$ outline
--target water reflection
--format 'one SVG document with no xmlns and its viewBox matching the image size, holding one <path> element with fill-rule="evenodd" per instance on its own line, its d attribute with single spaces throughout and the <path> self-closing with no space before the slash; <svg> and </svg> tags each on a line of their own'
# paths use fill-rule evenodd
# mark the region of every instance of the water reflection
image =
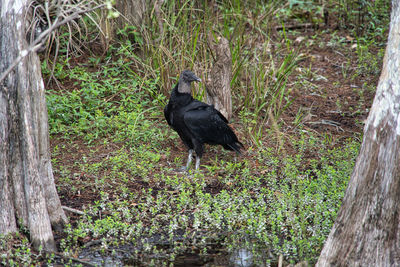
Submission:
<svg viewBox="0 0 400 267">
<path fill-rule="evenodd" d="M 256 266 L 258 267 L 271 266 L 271 255 L 264 249 L 259 251 L 248 249 L 244 247 L 233 249 L 230 253 L 223 249 L 211 251 L 207 255 L 201 254 L 189 253 L 176 256 L 174 261 L 172 263 L 166 254 L 155 254 L 137 253 L 137 247 L 136 249 L 136 253 L 134 253 L 135 249 L 133 246 L 125 245 L 116 249 L 112 249 L 113 253 L 100 253 L 100 248 L 92 247 L 82 252 L 79 258 L 84 261 L 96 266 L 103 266 L 107 267 L 118 266 L 167 266 L 171 266 L 184 267 L 198 266 L 211 267 L 215 266 L 250 267 Z"/>
<path fill-rule="evenodd" d="M 253 266 L 253 253 L 249 250 L 245 248 L 241 248 L 236 250 L 231 254 L 230 261 L 234 267 L 249 267 Z"/>
</svg>

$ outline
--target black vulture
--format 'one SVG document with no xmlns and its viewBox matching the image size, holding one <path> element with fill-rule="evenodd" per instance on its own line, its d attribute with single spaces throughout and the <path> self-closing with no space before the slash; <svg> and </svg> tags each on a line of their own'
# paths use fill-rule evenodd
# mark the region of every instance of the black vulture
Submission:
<svg viewBox="0 0 400 267">
<path fill-rule="evenodd" d="M 189 153 L 186 167 L 182 168 L 187 171 L 192 160 L 193 151 L 196 151 L 196 170 L 198 170 L 200 165 L 200 160 L 204 151 L 204 144 L 219 145 L 223 146 L 227 150 L 235 151 L 240 154 L 244 144 L 240 143 L 237 137 L 228 124 L 228 120 L 217 110 L 213 106 L 194 99 L 191 94 L 191 82 L 196 81 L 202 81 L 193 72 L 186 70 L 181 73 L 178 82 L 173 89 L 170 98 L 169 102 L 164 109 L 164 114 L 168 123 L 178 134 L 187 148 Z"/>
</svg>

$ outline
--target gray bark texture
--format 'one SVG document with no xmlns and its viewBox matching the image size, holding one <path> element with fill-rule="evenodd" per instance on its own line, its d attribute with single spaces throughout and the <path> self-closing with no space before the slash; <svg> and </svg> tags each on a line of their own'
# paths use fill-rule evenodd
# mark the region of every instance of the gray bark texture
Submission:
<svg viewBox="0 0 400 267">
<path fill-rule="evenodd" d="M 117 29 L 123 29 L 127 25 L 135 26 L 137 29 L 141 30 L 143 23 L 144 19 L 144 15 L 147 9 L 150 4 L 150 0 L 118 0 L 116 2 L 115 9 L 121 14 L 115 19 L 111 20 L 106 18 L 109 10 L 103 9 L 103 18 L 100 22 L 100 26 L 102 30 L 103 34 L 101 36 L 103 45 L 106 50 L 114 37 Z"/>
<path fill-rule="evenodd" d="M 220 35 L 215 41 L 212 35 L 209 35 L 207 39 L 210 48 L 215 56 L 215 60 L 212 67 L 207 82 L 206 80 L 207 103 L 213 105 L 218 110 L 219 110 L 229 121 L 232 115 L 232 105 L 231 90 L 230 85 L 232 77 L 232 59 L 228 40 Z"/>
<path fill-rule="evenodd" d="M 118 25 L 119 29 L 124 27 L 126 23 L 133 25 L 139 28 L 141 28 L 143 21 L 143 17 L 146 10 L 146 0 L 121 0 L 116 2 L 116 9 L 120 12 L 122 16 L 118 18 Z"/>
<path fill-rule="evenodd" d="M 26 40 L 26 34 L 25 30 L 29 0 L 1 0 L 0 55 L 1 53 L 0 73 L 2 73 L 18 58 L 23 58 L 0 84 L 0 211 L 0 234 L 5 234 L 17 231 L 17 222 L 29 230 L 31 242 L 37 249 L 40 245 L 44 250 L 55 251 L 55 245 L 51 225 L 55 229 L 61 228 L 67 221 L 58 196 L 55 186 L 50 157 L 47 109 L 45 99 L 44 84 L 41 75 L 40 62 L 36 53 L 27 53 L 29 45 Z"/>
<path fill-rule="evenodd" d="M 382 70 L 376 94 L 369 116 L 365 125 L 363 143 L 337 218 L 322 251 L 316 266 L 400 266 L 400 4 L 398 0 L 393 1 L 389 36 Z"/>
</svg>

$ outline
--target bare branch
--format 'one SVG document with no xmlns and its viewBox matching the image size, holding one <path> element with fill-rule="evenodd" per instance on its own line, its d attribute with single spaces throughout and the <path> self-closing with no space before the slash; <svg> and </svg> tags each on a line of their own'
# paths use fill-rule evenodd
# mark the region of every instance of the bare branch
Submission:
<svg viewBox="0 0 400 267">
<path fill-rule="evenodd" d="M 31 53 L 36 51 L 40 49 L 42 45 L 42 41 L 46 39 L 54 30 L 63 25 L 75 19 L 80 18 L 81 14 L 88 13 L 95 10 L 105 6 L 105 4 L 101 4 L 92 8 L 83 10 L 77 10 L 76 12 L 60 21 L 58 21 L 58 16 L 55 21 L 51 26 L 44 31 L 31 43 L 27 49 L 21 51 L 19 56 L 15 59 L 7 69 L 0 77 L 0 82 L 2 82 L 6 77 L 17 65 L 20 61 Z"/>
<path fill-rule="evenodd" d="M 76 209 L 65 206 L 62 206 L 62 208 L 66 211 L 74 213 L 80 215 L 84 215 L 84 212 L 81 211 Z"/>
</svg>

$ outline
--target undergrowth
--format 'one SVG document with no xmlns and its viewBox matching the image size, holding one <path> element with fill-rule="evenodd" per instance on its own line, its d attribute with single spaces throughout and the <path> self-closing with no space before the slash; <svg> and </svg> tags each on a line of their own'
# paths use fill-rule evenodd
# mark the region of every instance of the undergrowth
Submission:
<svg viewBox="0 0 400 267">
<path fill-rule="evenodd" d="M 100 192 L 100 199 L 86 209 L 85 214 L 74 226 L 70 225 L 66 230 L 67 237 L 63 242 L 63 248 L 67 254 L 84 240 L 90 239 L 101 240 L 101 247 L 110 254 L 114 249 L 123 251 L 122 244 L 128 244 L 135 249 L 127 251 L 130 260 L 141 262 L 153 262 L 156 266 L 174 262 L 174 258 L 185 253 L 199 253 L 206 256 L 209 249 L 213 249 L 213 244 L 223 245 L 229 252 L 239 247 L 250 247 L 254 252 L 254 259 L 261 264 L 275 262 L 281 253 L 286 260 L 293 263 L 303 260 L 314 263 L 333 223 L 353 167 L 359 144 L 351 140 L 341 149 L 328 149 L 325 144 L 305 133 L 300 141 L 294 142 L 298 153 L 294 156 L 279 158 L 269 149 L 254 152 L 254 158 L 236 162 L 220 160 L 217 166 L 203 166 L 207 169 L 191 178 L 174 172 L 170 169 L 158 170 L 160 155 L 150 151 L 145 155 L 139 155 L 136 151 L 122 152 L 99 163 L 82 164 L 81 171 L 99 178 L 95 182 L 85 185 L 87 190 Z M 138 192 L 129 191 L 129 186 L 139 181 L 144 181 L 148 185 Z M 316 154 L 314 159 L 306 158 L 302 152 L 311 150 Z M 265 257 L 266 250 L 271 252 L 269 257 Z M 216 191 L 210 189 L 218 183 Z M 156 168 L 157 174 L 149 175 Z"/>
<path fill-rule="evenodd" d="M 81 66 L 65 69 L 64 73 L 76 86 L 76 90 L 60 92 L 50 91 L 48 97 L 50 123 L 53 133 L 67 140 L 81 137 L 91 149 L 82 160 L 71 166 L 61 166 L 55 159 L 53 162 L 60 192 L 67 190 L 70 194 L 83 191 L 98 196 L 95 202 L 86 207 L 84 216 L 66 229 L 66 238 L 61 242 L 65 255 L 72 255 L 84 240 L 100 240 L 101 248 L 105 254 L 121 249 L 121 245 L 128 244 L 133 250 L 128 253 L 128 259 L 139 262 L 151 262 L 155 265 L 172 263 L 178 255 L 186 253 L 199 253 L 206 256 L 216 243 L 230 252 L 239 247 L 251 247 L 256 261 L 273 263 L 281 253 L 289 263 L 304 260 L 314 262 L 331 227 L 342 198 L 358 149 L 358 142 L 350 141 L 342 148 L 332 149 L 329 142 L 321 141 L 305 130 L 297 129 L 299 137 L 287 140 L 296 151 L 285 157 L 280 156 L 271 148 L 255 147 L 249 150 L 251 156 L 236 160 L 223 151 L 218 152 L 219 156 L 203 165 L 203 171 L 191 178 L 173 171 L 184 159 L 175 158 L 168 168 L 163 161 L 170 159 L 170 148 L 164 145 L 169 139 L 179 143 L 176 134 L 170 131 L 162 120 L 162 101 L 149 99 L 156 82 L 147 81 L 146 88 L 137 76 L 122 73 L 126 66 L 120 62 L 105 70 L 88 72 Z M 112 143 L 120 144 L 119 148 L 98 159 L 97 145 Z M 80 173 L 80 180 L 72 179 L 74 171 Z M 61 153 L 59 147 L 55 147 L 54 155 Z M 270 251 L 269 257 L 265 256 L 265 250 Z M 310 150 L 315 155 L 310 158 Z"/>
<path fill-rule="evenodd" d="M 3 266 L 17 267 L 18 266 L 37 266 L 43 263 L 47 263 L 52 264 L 55 260 L 55 255 L 46 253 L 40 249 L 38 251 L 34 251 L 28 238 L 24 235 L 19 233 L 14 233 L 16 234 L 0 235 L 0 265 Z"/>
</svg>

